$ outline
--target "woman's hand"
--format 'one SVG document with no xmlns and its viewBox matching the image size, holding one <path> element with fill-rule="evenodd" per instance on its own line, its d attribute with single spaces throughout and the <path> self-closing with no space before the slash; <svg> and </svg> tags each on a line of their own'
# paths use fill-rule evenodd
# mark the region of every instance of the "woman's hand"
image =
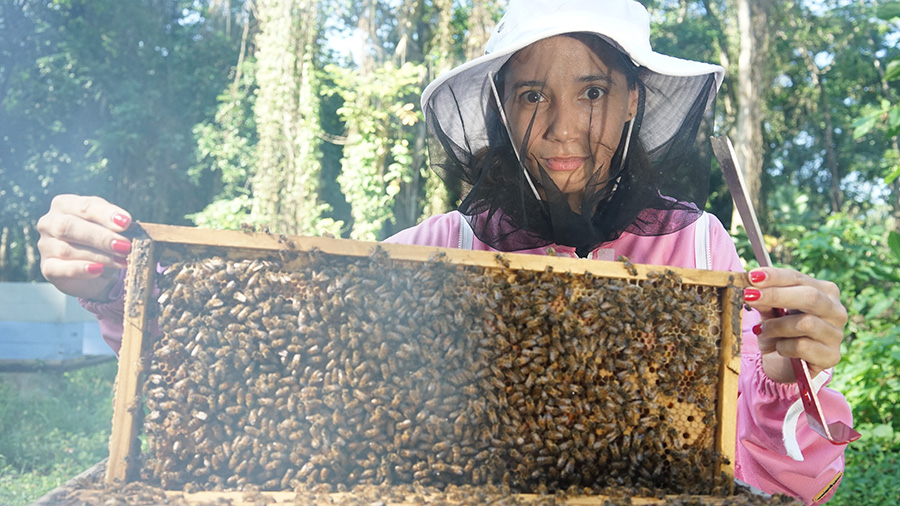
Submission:
<svg viewBox="0 0 900 506">
<path fill-rule="evenodd" d="M 765 373 L 775 382 L 790 383 L 797 381 L 788 358 L 801 358 L 808 363 L 811 377 L 815 377 L 821 371 L 834 366 L 840 361 L 844 326 L 848 319 L 847 312 L 841 301 L 838 287 L 832 282 L 818 280 L 794 270 L 768 267 L 754 269 L 749 274 L 752 287 L 744 289 L 744 297 L 746 304 L 758 310 L 763 320 L 752 329 L 757 336 Z M 780 308 L 786 309 L 788 314 L 782 315 L 776 310 Z"/>
<path fill-rule="evenodd" d="M 39 219 L 37 226 L 40 236 L 38 246 L 41 256 L 41 271 L 45 278 L 66 294 L 91 299 L 103 299 L 119 276 L 119 270 L 125 267 L 125 258 L 132 248 L 130 240 L 121 235 L 131 224 L 131 216 L 125 211 L 101 198 L 72 195 L 60 195 L 53 198 L 49 211 Z"/>
</svg>

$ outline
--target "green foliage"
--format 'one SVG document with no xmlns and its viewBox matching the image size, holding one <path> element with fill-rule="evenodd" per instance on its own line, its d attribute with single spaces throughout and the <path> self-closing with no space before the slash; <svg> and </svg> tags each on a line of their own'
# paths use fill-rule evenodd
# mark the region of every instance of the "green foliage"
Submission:
<svg viewBox="0 0 900 506">
<path fill-rule="evenodd" d="M 864 106 L 861 110 L 861 116 L 854 120 L 853 125 L 853 137 L 858 140 L 875 131 L 880 129 L 888 137 L 900 135 L 900 105 L 892 103 L 888 100 L 882 99 L 878 106 L 870 105 Z M 891 182 L 899 176 L 896 171 L 900 169 L 900 167 L 893 172 L 888 173 L 886 177 L 886 184 Z M 900 59 L 890 63 L 892 63 L 897 71 L 900 71 Z"/>
<path fill-rule="evenodd" d="M 843 349 L 844 358 L 835 379 L 834 387 L 843 392 L 851 403 L 856 418 L 863 422 L 891 424 L 896 427 L 900 427 L 900 362 L 900 334 L 897 317 L 888 313 L 898 313 L 897 300 L 900 290 L 892 290 L 886 294 L 875 289 L 866 289 L 848 305 L 853 317 L 847 327 L 851 334 Z"/>
<path fill-rule="evenodd" d="M 866 103 L 858 116 L 853 122 L 853 130 L 852 135 L 854 140 L 860 140 L 864 137 L 879 131 L 887 138 L 900 136 L 900 101 L 895 94 L 886 93 L 880 100 L 873 100 Z M 900 160 L 895 150 L 891 150 L 885 157 L 881 166 L 885 184 L 890 184 L 900 177 Z M 888 56 L 881 59 L 885 69 L 883 79 L 887 83 L 895 82 L 900 79 L 900 59 L 894 51 L 894 57 Z M 891 1 L 880 4 L 876 11 L 877 18 L 887 21 L 894 20 L 900 16 L 900 1 Z M 893 28 L 896 32 L 896 23 Z"/>
<path fill-rule="evenodd" d="M 892 81 L 900 78 L 900 60 L 893 60 L 888 63 L 886 69 L 884 79 L 887 81 Z"/>
<path fill-rule="evenodd" d="M 27 391 L 14 389 L 11 384 L 0 380 L 0 456 L 0 504 L 13 506 L 27 504 L 106 457 L 112 416 L 112 388 L 117 363 L 109 362 L 100 365 L 65 373 L 29 373 L 25 379 L 29 385 Z"/>
<path fill-rule="evenodd" d="M 854 410 L 855 417 L 859 423 L 891 424 L 900 431 L 900 302 L 900 259 L 888 244 L 892 236 L 879 219 L 863 222 L 843 214 L 828 217 L 826 223 L 804 232 L 794 229 L 795 237 L 785 238 L 784 250 L 791 252 L 789 264 L 810 275 L 837 283 L 849 316 L 843 348 L 844 358 L 837 368 L 833 385 L 845 394 Z"/>
<path fill-rule="evenodd" d="M 889 20 L 900 17 L 900 1 L 889 1 L 883 3 L 879 5 L 876 13 L 879 18 L 885 20 Z"/>
<path fill-rule="evenodd" d="M 337 111 L 348 132 L 343 152 L 342 171 L 338 179 L 347 201 L 351 206 L 354 222 L 350 237 L 363 240 L 378 240 L 384 223 L 392 220 L 394 201 L 404 186 L 412 181 L 414 172 L 422 169 L 413 165 L 414 126 L 423 119 L 415 106 L 425 66 L 408 63 L 398 67 L 388 62 L 367 75 L 358 69 L 345 69 L 332 64 L 325 69 L 335 84 L 326 93 L 340 95 L 345 103 Z"/>
<path fill-rule="evenodd" d="M 861 439 L 849 445 L 845 453 L 846 469 L 842 482 L 835 495 L 828 504 L 832 506 L 880 506 L 900 504 L 900 432 L 890 425 L 884 424 L 867 424 L 857 426 L 857 430 L 862 434 Z"/>
<path fill-rule="evenodd" d="M 234 197 L 221 197 L 208 205 L 202 212 L 186 215 L 197 227 L 231 230 L 237 230 L 246 225 L 258 228 L 268 225 L 252 214 L 253 206 L 250 196 L 246 195 L 239 195 Z"/>
<path fill-rule="evenodd" d="M 772 222 L 778 224 L 776 229 L 772 231 L 772 235 L 776 235 L 781 239 L 773 242 L 772 237 L 768 239 L 773 261 L 777 263 L 790 263 L 790 246 L 796 246 L 792 243 L 807 234 L 809 224 L 816 223 L 823 219 L 823 209 L 810 206 L 810 196 L 804 190 L 793 185 L 778 185 L 771 191 L 767 203 L 767 210 Z"/>
<path fill-rule="evenodd" d="M 888 245 L 891 251 L 896 259 L 900 260 L 900 236 L 897 232 L 891 231 L 888 238 Z"/>
<path fill-rule="evenodd" d="M 185 172 L 193 163 L 192 126 L 213 113 L 216 97 L 224 87 L 237 50 L 234 38 L 228 36 L 207 3 L 182 0 L 163 2 L 120 2 L 116 0 L 26 1 L 0 2 L 0 226 L 12 234 L 0 248 L 12 250 L 0 265 L 0 279 L 28 281 L 39 278 L 32 250 L 38 235 L 29 231 L 57 193 L 94 194 L 122 204 L 139 220 L 182 223 L 184 214 L 202 208 L 208 196 L 203 186 L 192 185 Z M 185 18 L 188 13 L 199 14 L 194 18 Z"/>
<path fill-rule="evenodd" d="M 785 247 L 791 254 L 789 263 L 798 265 L 801 270 L 820 279 L 826 279 L 836 283 L 849 296 L 860 293 L 867 287 L 877 287 L 883 290 L 888 289 L 900 280 L 900 265 L 890 252 L 887 242 L 889 234 L 882 220 L 876 219 L 866 222 L 851 217 L 845 214 L 836 214 L 827 218 L 825 222 L 799 237 L 784 237 Z"/>
<path fill-rule="evenodd" d="M 897 54 L 889 36 L 889 29 L 874 17 L 875 2 L 868 0 L 853 2 L 825 0 L 814 5 L 809 2 L 775 2 L 781 13 L 772 19 L 774 34 L 770 51 L 771 85 L 764 98 L 764 144 L 766 151 L 764 166 L 767 172 L 762 181 L 764 194 L 784 186 L 793 186 L 808 195 L 811 208 L 832 212 L 832 188 L 837 185 L 841 192 L 838 211 L 853 208 L 862 213 L 874 204 L 870 182 L 880 187 L 891 151 L 889 142 L 882 138 L 861 142 L 853 137 L 851 125 L 862 113 L 867 104 L 877 103 L 884 97 L 881 77 L 873 62 L 875 54 L 884 54 L 889 59 Z M 766 215 L 766 209 L 760 209 L 764 225 L 779 223 L 777 218 Z"/>
<path fill-rule="evenodd" d="M 193 128 L 197 144 L 197 164 L 187 173 L 196 184 L 213 182 L 220 190 L 215 199 L 201 211 L 187 216 L 198 226 L 212 228 L 237 229 L 244 223 L 259 225 L 251 217 L 252 206 L 249 184 L 257 159 L 255 148 L 258 140 L 253 109 L 255 102 L 255 63 L 249 60 L 242 66 L 240 77 L 226 92 L 219 96 L 219 106 L 213 121 L 198 124 Z"/>
</svg>

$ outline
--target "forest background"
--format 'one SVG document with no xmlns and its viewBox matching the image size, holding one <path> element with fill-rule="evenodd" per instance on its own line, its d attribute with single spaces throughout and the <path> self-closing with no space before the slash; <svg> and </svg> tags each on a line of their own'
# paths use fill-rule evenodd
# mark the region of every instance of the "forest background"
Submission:
<svg viewBox="0 0 900 506">
<path fill-rule="evenodd" d="M 424 86 L 439 73 L 479 54 L 506 1 L 502 0 L 0 0 L 0 281 L 41 281 L 35 224 L 57 193 L 97 194 L 128 209 L 137 220 L 225 228 L 256 226 L 287 234 L 323 234 L 376 241 L 456 204 L 459 190 L 445 187 L 428 168 L 427 135 L 417 97 Z M 900 149 L 900 3 L 869 0 L 644 0 L 653 17 L 653 48 L 666 54 L 721 63 L 728 71 L 716 108 L 716 131 L 734 139 L 774 260 L 839 284 L 850 315 L 842 361 L 832 384 L 848 395 L 864 439 L 850 447 L 847 476 L 838 500 L 846 504 L 900 504 L 900 287 Z M 732 202 L 719 172 L 713 171 L 708 209 L 726 223 L 732 223 Z M 27 469 L 0 449 L 0 469 Z M 734 228 L 739 250 L 753 264 L 743 233 Z"/>
</svg>

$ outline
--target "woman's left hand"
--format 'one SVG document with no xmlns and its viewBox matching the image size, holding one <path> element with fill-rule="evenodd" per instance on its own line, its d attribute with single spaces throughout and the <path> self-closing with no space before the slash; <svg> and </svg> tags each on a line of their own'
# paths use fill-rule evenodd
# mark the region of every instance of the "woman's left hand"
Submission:
<svg viewBox="0 0 900 506">
<path fill-rule="evenodd" d="M 811 378 L 827 368 L 835 366 L 841 360 L 841 343 L 843 339 L 843 330 L 848 318 L 846 309 L 841 302 L 839 289 L 833 282 L 819 280 L 791 269 L 766 267 L 754 269 L 748 274 L 753 287 L 744 288 L 744 302 L 760 312 L 763 320 L 752 329 L 757 336 L 766 376 L 777 382 L 794 383 L 796 379 L 788 358 L 802 358 L 809 366 Z M 787 309 L 787 314 L 782 316 L 777 308 Z"/>
</svg>

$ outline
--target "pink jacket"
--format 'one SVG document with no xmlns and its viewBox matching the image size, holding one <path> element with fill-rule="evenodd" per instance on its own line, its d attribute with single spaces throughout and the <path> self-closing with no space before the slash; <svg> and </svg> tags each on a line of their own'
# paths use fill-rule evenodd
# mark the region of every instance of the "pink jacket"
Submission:
<svg viewBox="0 0 900 506">
<path fill-rule="evenodd" d="M 796 385 L 776 384 L 764 374 L 755 336 L 750 329 L 760 320 L 756 311 L 743 311 L 743 335 L 742 366 L 739 381 L 739 397 L 737 419 L 736 477 L 769 493 L 783 493 L 799 498 L 811 506 L 826 503 L 835 492 L 843 474 L 845 447 L 831 444 L 807 427 Z M 634 263 L 731 271 L 744 271 L 731 239 L 720 222 L 707 213 L 704 219 L 678 232 L 664 236 L 646 237 L 625 233 L 618 239 L 605 244 L 590 254 L 589 259 L 613 260 L 624 254 Z M 453 212 L 430 218 L 389 238 L 388 242 L 495 251 L 471 235 L 468 225 L 461 229 L 461 214 Z M 118 353 L 123 331 L 123 293 L 121 282 L 110 294 L 111 302 L 81 301 L 86 308 L 96 314 L 104 340 Z M 830 418 L 852 424 L 850 407 L 840 393 L 822 386 L 830 380 L 830 371 L 822 373 L 814 379 L 814 388 L 820 388 L 818 396 Z M 556 245 L 552 247 L 557 256 L 575 256 L 574 248 Z M 547 254 L 547 247 L 518 253 Z"/>
</svg>

